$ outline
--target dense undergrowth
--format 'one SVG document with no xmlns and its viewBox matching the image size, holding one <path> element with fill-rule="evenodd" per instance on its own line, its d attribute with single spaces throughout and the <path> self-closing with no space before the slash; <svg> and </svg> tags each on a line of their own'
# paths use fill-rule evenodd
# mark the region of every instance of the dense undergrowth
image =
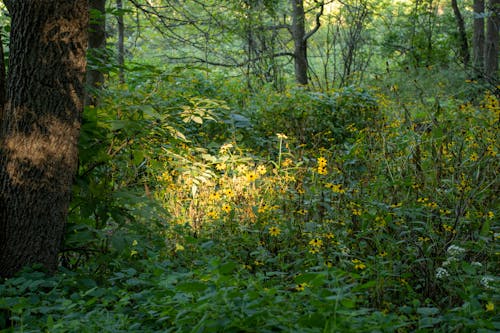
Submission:
<svg viewBox="0 0 500 333">
<path fill-rule="evenodd" d="M 330 92 L 313 92 L 295 88 L 280 93 L 266 89 L 253 95 L 230 81 L 220 88 L 201 75 L 188 75 L 175 71 L 145 75 L 142 71 L 126 85 L 104 90 L 101 107 L 87 110 L 82 131 L 80 169 L 59 273 L 50 277 L 33 267 L 0 284 L 0 326 L 4 331 L 47 332 L 395 332 L 492 332 L 500 330 L 498 190 L 500 105 L 497 97 L 487 93 L 470 101 L 445 95 L 443 86 L 423 99 L 408 102 L 394 83 L 390 89 L 352 87 Z"/>
</svg>

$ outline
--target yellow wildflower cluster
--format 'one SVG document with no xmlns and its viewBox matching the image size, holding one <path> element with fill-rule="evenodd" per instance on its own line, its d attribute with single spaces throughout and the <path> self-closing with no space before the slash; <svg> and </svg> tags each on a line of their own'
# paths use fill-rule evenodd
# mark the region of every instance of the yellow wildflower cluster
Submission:
<svg viewBox="0 0 500 333">
<path fill-rule="evenodd" d="M 318 238 L 315 238 L 308 242 L 311 247 L 310 246 L 309 252 L 313 254 L 318 253 L 323 244 L 323 242 L 322 240 Z"/>
<path fill-rule="evenodd" d="M 349 205 L 350 206 L 352 215 L 356 216 L 360 216 L 362 215 L 362 211 L 361 206 L 353 202 L 350 202 Z"/>
<path fill-rule="evenodd" d="M 350 261 L 354 264 L 354 268 L 357 270 L 362 270 L 366 268 L 366 266 L 361 260 L 357 259 L 353 259 Z"/>
<path fill-rule="evenodd" d="M 327 160 L 323 157 L 319 157 L 317 160 L 317 170 L 318 174 L 322 175 L 326 175 L 328 174 L 327 167 Z"/>
<path fill-rule="evenodd" d="M 442 226 L 445 231 L 448 232 L 455 234 L 457 232 L 453 227 L 453 226 L 447 224 L 443 224 L 443 226 Z"/>
<path fill-rule="evenodd" d="M 457 189 L 461 192 L 469 192 L 472 188 L 465 174 L 462 173 L 460 178 L 460 182 L 457 186 Z"/>
<path fill-rule="evenodd" d="M 345 190 L 342 186 L 342 184 L 327 183 L 326 185 L 325 183 L 325 187 L 332 190 L 332 192 L 340 194 L 342 194 L 346 192 Z"/>
<path fill-rule="evenodd" d="M 293 165 L 293 163 L 292 159 L 288 158 L 286 158 L 282 163 L 282 167 L 285 168 L 286 168 Z"/>
<path fill-rule="evenodd" d="M 137 252 L 136 247 L 138 244 L 137 240 L 133 240 L 132 245 L 133 249 L 131 250 L 130 255 L 132 257 L 137 255 L 138 254 L 138 250 Z"/>
<path fill-rule="evenodd" d="M 437 209 L 438 208 L 438 204 L 435 202 L 429 200 L 429 198 L 425 197 L 423 198 L 419 198 L 418 197 L 417 202 L 422 204 L 426 207 L 433 209 Z"/>
</svg>

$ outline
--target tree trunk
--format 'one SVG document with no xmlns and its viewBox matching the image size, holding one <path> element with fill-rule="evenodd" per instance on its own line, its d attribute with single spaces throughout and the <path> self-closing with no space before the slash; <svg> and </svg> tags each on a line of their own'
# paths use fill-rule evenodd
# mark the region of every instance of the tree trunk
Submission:
<svg viewBox="0 0 500 333">
<path fill-rule="evenodd" d="M 83 105 L 87 39 L 88 15 L 88 0 L 25 0 L 21 1 L 4 1 L 11 15 L 10 56 L 7 95 L 0 133 L 0 276 L 10 277 L 25 265 L 40 263 L 52 272 L 57 266 L 57 258 L 70 203 L 72 182 L 77 168 L 77 146 Z"/>
<path fill-rule="evenodd" d="M 498 81 L 498 67 L 499 45 L 500 14 L 500 0 L 490 0 L 488 5 L 489 13 L 487 24 L 486 44 L 485 57 L 485 73 L 489 81 L 494 82 Z"/>
<path fill-rule="evenodd" d="M 470 60 L 469 47 L 465 25 L 464 20 L 459 8 L 456 0 L 451 0 L 451 3 L 454 13 L 458 28 L 460 47 L 460 56 L 463 63 L 465 67 L 468 67 Z"/>
<path fill-rule="evenodd" d="M 105 53 L 106 49 L 105 18 L 105 8 L 106 0 L 89 0 L 90 16 L 90 23 L 88 35 L 88 57 L 94 68 L 88 68 L 86 81 L 87 87 L 87 92 L 85 98 L 85 105 L 98 105 L 98 91 L 104 83 L 104 75 L 102 71 L 99 67 L 106 62 L 106 57 Z"/>
<path fill-rule="evenodd" d="M 479 78 L 483 76 L 484 64 L 485 38 L 485 19 L 484 21 L 485 9 L 484 0 L 474 0 L 473 7 L 473 48 L 473 60 L 474 70 Z"/>
<path fill-rule="evenodd" d="M 124 29 L 123 8 L 123 4 L 122 0 L 116 0 L 116 8 L 118 11 L 117 21 L 118 29 L 118 39 L 117 43 L 118 55 L 119 77 L 119 83 L 125 83 L 124 66 Z"/>
<path fill-rule="evenodd" d="M 291 27 L 294 44 L 294 53 L 295 75 L 297 83 L 304 85 L 308 85 L 308 78 L 307 73 L 308 69 L 307 52 L 307 43 L 305 27 L 305 13 L 303 0 L 291 0 L 292 10 L 292 27 Z"/>
</svg>

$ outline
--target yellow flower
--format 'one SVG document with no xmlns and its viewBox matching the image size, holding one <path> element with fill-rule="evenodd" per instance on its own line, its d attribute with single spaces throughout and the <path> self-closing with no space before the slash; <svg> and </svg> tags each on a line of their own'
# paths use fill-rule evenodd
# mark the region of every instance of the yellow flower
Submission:
<svg viewBox="0 0 500 333">
<path fill-rule="evenodd" d="M 495 306 L 494 307 L 494 302 L 493 304 L 490 300 L 485 306 L 485 310 L 489 312 L 494 310 Z"/>
<path fill-rule="evenodd" d="M 232 197 L 234 194 L 233 190 L 228 188 L 229 189 L 225 189 L 224 192 L 224 194 L 229 197 Z"/>
<path fill-rule="evenodd" d="M 225 163 L 220 163 L 216 165 L 216 169 L 220 171 L 225 170 L 227 166 L 226 165 Z"/>
<path fill-rule="evenodd" d="M 178 243 L 176 243 L 175 246 L 175 252 L 183 251 L 185 250 L 184 246 Z"/>
<path fill-rule="evenodd" d="M 285 168 L 286 168 L 292 165 L 293 163 L 292 159 L 288 158 L 287 158 L 282 162 L 282 166 Z"/>
<path fill-rule="evenodd" d="M 351 260 L 354 265 L 354 268 L 357 270 L 362 270 L 366 268 L 366 266 L 363 262 L 358 259 L 353 259 Z"/>
<path fill-rule="evenodd" d="M 345 193 L 345 189 L 342 188 L 342 184 L 338 184 L 328 183 L 325 186 L 325 187 L 330 189 L 335 193 L 341 193 L 339 194 Z"/>
<path fill-rule="evenodd" d="M 231 206 L 229 204 L 225 204 L 221 207 L 222 211 L 223 211 L 227 213 L 229 213 L 231 210 Z"/>
<path fill-rule="evenodd" d="M 477 161 L 478 159 L 478 155 L 476 153 L 472 153 L 470 157 L 470 160 L 473 161 Z"/>
<path fill-rule="evenodd" d="M 267 203 L 262 203 L 258 208 L 258 213 L 263 213 L 269 210 L 269 205 L 265 204 Z"/>
<path fill-rule="evenodd" d="M 246 178 L 248 182 L 254 182 L 257 178 L 258 180 L 258 176 L 256 172 L 250 172 L 246 174 Z"/>
<path fill-rule="evenodd" d="M 233 146 L 232 144 L 228 143 L 229 144 L 224 144 L 224 145 L 220 147 L 219 152 L 221 154 L 226 154 Z"/>
<path fill-rule="evenodd" d="M 326 166 L 327 164 L 327 160 L 323 157 L 319 157 L 317 160 L 318 166 Z"/>
<path fill-rule="evenodd" d="M 318 174 L 323 175 L 327 175 L 328 173 L 327 167 L 325 166 L 321 166 L 319 165 L 317 169 Z"/>
<path fill-rule="evenodd" d="M 280 228 L 273 226 L 269 228 L 269 232 L 270 236 L 276 236 L 280 235 L 281 231 Z"/>
<path fill-rule="evenodd" d="M 309 253 L 314 254 L 319 253 L 319 249 L 314 247 L 312 247 L 309 249 Z"/>
<path fill-rule="evenodd" d="M 309 286 L 308 285 L 307 283 L 299 283 L 295 288 L 296 291 L 304 291 L 305 288 Z"/>
<path fill-rule="evenodd" d="M 437 209 L 438 205 L 436 202 L 427 202 L 429 203 L 425 203 L 424 205 L 429 208 L 433 209 Z"/>
<path fill-rule="evenodd" d="M 137 240 L 133 240 L 132 245 L 133 246 L 137 246 L 138 244 Z"/>
<path fill-rule="evenodd" d="M 315 238 L 316 239 L 312 239 L 309 243 L 312 247 L 319 248 L 323 245 L 323 241 L 321 239 Z"/>
<path fill-rule="evenodd" d="M 492 219 L 495 215 L 492 211 L 488 211 L 488 212 L 487 214 L 488 218 Z"/>
<path fill-rule="evenodd" d="M 430 199 L 426 198 L 418 198 L 417 201 L 419 203 L 425 203 Z"/>
<path fill-rule="evenodd" d="M 492 156 L 495 157 L 496 155 L 495 149 L 493 145 L 489 145 L 488 147 L 487 145 L 487 154 L 488 156 Z"/>
<path fill-rule="evenodd" d="M 138 253 L 138 251 L 136 250 L 131 250 L 130 254 L 131 258 L 132 256 L 136 256 Z"/>
<path fill-rule="evenodd" d="M 336 236 L 334 234 L 330 232 L 331 233 L 326 233 L 325 236 L 327 239 L 332 239 Z"/>
<path fill-rule="evenodd" d="M 257 168 L 257 173 L 261 175 L 264 175 L 267 171 L 265 166 L 263 165 L 259 165 Z"/>
<path fill-rule="evenodd" d="M 208 217 L 212 219 L 216 219 L 220 216 L 219 215 L 216 211 L 212 210 L 213 211 L 209 211 L 207 214 Z"/>
<path fill-rule="evenodd" d="M 279 139 L 288 139 L 288 138 L 285 134 L 279 133 L 276 134 Z"/>
<path fill-rule="evenodd" d="M 362 215 L 362 211 L 361 209 L 353 208 L 352 209 L 352 214 L 356 216 L 360 216 Z"/>
<path fill-rule="evenodd" d="M 221 196 L 220 193 L 216 192 L 211 192 L 209 196 L 209 200 L 216 201 L 216 200 L 220 200 Z"/>
<path fill-rule="evenodd" d="M 453 227 L 453 226 L 447 224 L 443 224 L 443 229 L 448 232 L 455 233 L 456 233 L 456 231 Z"/>
</svg>

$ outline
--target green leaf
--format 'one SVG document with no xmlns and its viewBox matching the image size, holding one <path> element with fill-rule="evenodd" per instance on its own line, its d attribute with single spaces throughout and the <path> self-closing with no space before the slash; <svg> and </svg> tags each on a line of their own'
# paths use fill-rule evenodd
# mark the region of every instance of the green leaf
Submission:
<svg viewBox="0 0 500 333">
<path fill-rule="evenodd" d="M 175 287 L 177 291 L 184 292 L 201 292 L 207 289 L 208 287 L 207 285 L 201 282 L 194 281 L 192 282 L 188 282 L 180 283 Z"/>
<path fill-rule="evenodd" d="M 229 262 L 223 264 L 218 267 L 219 272 L 224 275 L 228 275 L 232 273 L 238 266 L 238 264 L 234 262 Z"/>
<path fill-rule="evenodd" d="M 421 307 L 416 309 L 417 313 L 424 316 L 432 316 L 437 314 L 440 312 L 438 308 L 430 307 Z"/>
</svg>

